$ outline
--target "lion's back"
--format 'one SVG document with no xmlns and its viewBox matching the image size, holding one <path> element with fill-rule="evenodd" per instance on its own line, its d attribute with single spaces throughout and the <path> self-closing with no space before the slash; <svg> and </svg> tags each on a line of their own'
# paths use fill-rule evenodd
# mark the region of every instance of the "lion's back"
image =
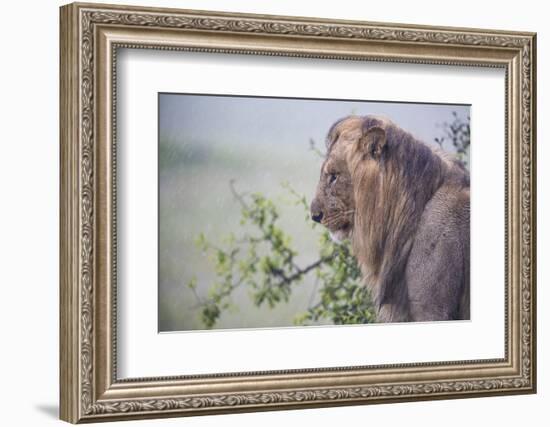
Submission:
<svg viewBox="0 0 550 427">
<path fill-rule="evenodd" d="M 462 319 L 469 319 L 469 309 L 470 213 L 469 186 L 463 185 L 455 181 L 441 186 L 426 206 L 419 223 L 414 239 L 406 270 L 406 280 L 410 305 L 410 319 L 418 321 Z"/>
</svg>

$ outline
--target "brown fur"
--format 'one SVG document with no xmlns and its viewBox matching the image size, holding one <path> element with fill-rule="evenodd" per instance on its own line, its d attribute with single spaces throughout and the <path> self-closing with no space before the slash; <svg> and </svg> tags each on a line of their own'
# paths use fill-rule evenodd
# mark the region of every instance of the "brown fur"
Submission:
<svg viewBox="0 0 550 427">
<path fill-rule="evenodd" d="M 350 238 L 354 252 L 378 310 L 378 321 L 401 321 L 465 319 L 469 316 L 469 175 L 462 165 L 419 141 L 387 119 L 370 116 L 363 117 L 351 116 L 334 123 L 327 138 L 327 156 L 322 168 L 316 195 L 311 207 L 313 217 L 322 213 L 321 221 L 337 239 Z"/>
</svg>

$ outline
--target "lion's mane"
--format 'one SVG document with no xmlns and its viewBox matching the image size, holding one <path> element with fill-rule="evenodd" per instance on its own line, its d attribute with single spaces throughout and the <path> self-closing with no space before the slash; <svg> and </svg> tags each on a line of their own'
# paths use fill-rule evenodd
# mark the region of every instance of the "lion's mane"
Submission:
<svg viewBox="0 0 550 427">
<path fill-rule="evenodd" d="M 468 240 L 460 243 L 460 254 L 468 260 L 450 260 L 440 263 L 444 268 L 446 262 L 469 262 L 469 241 L 469 175 L 460 162 L 449 158 L 442 152 L 429 147 L 387 119 L 370 116 L 366 116 L 363 121 L 363 132 L 376 127 L 385 131 L 385 146 L 376 162 L 365 161 L 365 153 L 360 150 L 350 150 L 347 161 L 352 183 L 355 206 L 354 224 L 351 239 L 353 250 L 379 311 L 378 316 L 379 321 L 397 321 L 418 320 L 418 316 L 410 311 L 410 301 L 421 297 L 430 298 L 429 293 L 420 295 L 406 283 L 416 279 L 409 277 L 415 275 L 409 259 L 414 246 L 418 246 L 417 252 L 422 251 L 424 247 L 434 246 L 441 237 L 427 236 L 431 227 L 438 229 L 449 227 L 453 239 Z M 457 319 L 469 315 L 469 297 L 463 295 L 470 289 L 451 289 L 452 295 L 461 295 L 457 304 L 468 304 L 468 308 L 456 306 L 452 311 Z M 467 283 L 448 285 L 452 288 L 469 286 L 469 279 L 463 278 Z M 414 263 L 421 267 L 422 263 L 417 253 Z M 452 229 L 457 223 L 460 230 Z M 443 304 L 438 300 L 433 304 Z"/>
</svg>

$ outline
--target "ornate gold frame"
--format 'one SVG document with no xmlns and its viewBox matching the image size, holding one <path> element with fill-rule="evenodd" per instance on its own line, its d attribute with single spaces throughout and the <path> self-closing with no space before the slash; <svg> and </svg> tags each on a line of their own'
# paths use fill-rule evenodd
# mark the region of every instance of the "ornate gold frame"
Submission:
<svg viewBox="0 0 550 427">
<path fill-rule="evenodd" d="M 72 422 L 96 421 L 359 404 L 536 392 L 535 289 L 536 203 L 535 194 L 535 33 L 526 33 L 344 21 L 90 4 L 73 4 L 61 7 L 61 81 L 60 85 L 61 185 L 60 355 L 61 419 Z M 116 205 L 114 133 L 116 92 L 114 67 L 118 47 L 144 48 L 400 62 L 501 67 L 506 70 L 506 177 L 506 327 L 505 358 L 493 360 L 264 372 L 184 377 L 116 380 L 116 231 Z"/>
</svg>

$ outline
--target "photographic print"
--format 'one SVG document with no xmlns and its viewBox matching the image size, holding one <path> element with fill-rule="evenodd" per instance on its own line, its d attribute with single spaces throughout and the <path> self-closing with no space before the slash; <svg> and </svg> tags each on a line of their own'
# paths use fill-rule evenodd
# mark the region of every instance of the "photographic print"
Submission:
<svg viewBox="0 0 550 427">
<path fill-rule="evenodd" d="M 470 314 L 470 105 L 165 93 L 160 93 L 158 154 L 159 192 L 159 332 L 198 330 L 429 321 L 469 320 Z"/>
</svg>

